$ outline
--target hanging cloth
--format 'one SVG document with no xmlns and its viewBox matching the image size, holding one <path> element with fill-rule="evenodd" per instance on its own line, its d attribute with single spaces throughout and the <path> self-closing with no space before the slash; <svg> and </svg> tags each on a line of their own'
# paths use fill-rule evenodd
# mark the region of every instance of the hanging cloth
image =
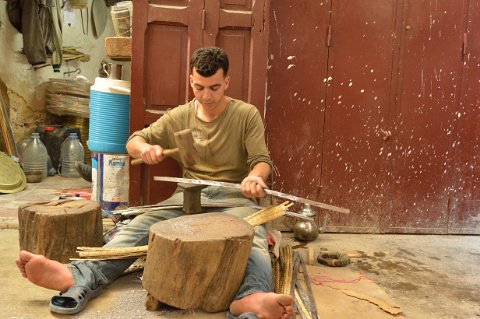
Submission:
<svg viewBox="0 0 480 319">
<path fill-rule="evenodd" d="M 26 56 L 29 63 L 35 67 L 46 63 L 48 55 L 52 55 L 52 63 L 54 71 L 58 72 L 62 62 L 62 23 L 61 0 L 7 0 L 7 11 L 9 19 L 12 24 L 19 32 L 23 34 L 23 51 Z"/>
</svg>

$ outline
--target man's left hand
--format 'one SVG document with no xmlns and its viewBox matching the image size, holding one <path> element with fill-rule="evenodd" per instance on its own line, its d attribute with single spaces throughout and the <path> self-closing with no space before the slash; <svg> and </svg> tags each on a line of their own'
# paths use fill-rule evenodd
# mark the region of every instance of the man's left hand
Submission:
<svg viewBox="0 0 480 319">
<path fill-rule="evenodd" d="M 247 197 L 252 198 L 261 198 L 265 196 L 266 194 L 264 189 L 268 187 L 267 186 L 261 177 L 257 176 L 247 176 L 241 183 L 241 190 L 243 194 Z"/>
</svg>

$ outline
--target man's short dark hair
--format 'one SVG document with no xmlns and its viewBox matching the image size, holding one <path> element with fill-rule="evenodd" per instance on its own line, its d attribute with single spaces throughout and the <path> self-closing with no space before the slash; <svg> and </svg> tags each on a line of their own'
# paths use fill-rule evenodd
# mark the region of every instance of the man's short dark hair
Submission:
<svg viewBox="0 0 480 319">
<path fill-rule="evenodd" d="M 209 77 L 215 74 L 218 70 L 218 69 L 222 68 L 224 72 L 224 76 L 226 76 L 228 72 L 229 66 L 229 62 L 228 57 L 224 50 L 218 47 L 207 47 L 196 50 L 192 55 L 190 61 L 190 73 L 192 73 L 194 68 L 198 73 L 204 77 Z"/>
</svg>

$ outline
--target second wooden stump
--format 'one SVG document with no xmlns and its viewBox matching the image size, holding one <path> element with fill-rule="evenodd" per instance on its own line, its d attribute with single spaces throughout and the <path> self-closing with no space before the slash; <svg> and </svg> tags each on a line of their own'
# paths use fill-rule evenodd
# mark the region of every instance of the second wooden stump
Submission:
<svg viewBox="0 0 480 319">
<path fill-rule="evenodd" d="M 224 311 L 228 309 L 242 282 L 253 240 L 254 232 L 253 227 L 242 219 L 227 214 L 217 213 L 206 213 L 197 215 L 188 215 L 154 224 L 150 229 L 150 235 L 146 262 L 143 277 L 143 285 L 151 297 L 162 303 L 182 309 L 199 309 L 209 312 L 215 312 Z"/>
<path fill-rule="evenodd" d="M 31 203 L 20 206 L 18 210 L 20 249 L 43 255 L 51 259 L 64 263 L 68 262 L 71 257 L 78 257 L 76 251 L 78 246 L 101 246 L 103 243 L 103 235 L 102 220 L 99 204 L 93 201 L 87 200 L 57 200 L 49 202 L 39 202 Z"/>
</svg>

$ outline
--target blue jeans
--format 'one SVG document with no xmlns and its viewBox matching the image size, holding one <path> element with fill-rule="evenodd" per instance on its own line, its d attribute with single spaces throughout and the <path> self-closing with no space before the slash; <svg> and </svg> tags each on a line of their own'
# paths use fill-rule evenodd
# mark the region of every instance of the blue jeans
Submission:
<svg viewBox="0 0 480 319">
<path fill-rule="evenodd" d="M 249 257 L 243 281 L 235 297 L 236 300 L 256 292 L 270 292 L 272 288 L 272 273 L 270 256 L 268 252 L 267 233 L 265 226 L 256 226 L 253 244 Z M 99 286 L 109 284 L 121 275 L 136 259 L 127 260 L 85 261 L 74 261 L 68 265 L 74 277 L 75 285 L 83 285 L 95 289 Z M 130 247 L 148 245 L 149 228 L 155 223 L 160 221 L 178 217 L 187 214 L 180 209 L 172 209 L 145 213 L 136 217 L 104 247 Z M 202 190 L 201 198 L 202 204 L 217 203 L 225 203 L 238 205 L 238 207 L 223 209 L 214 208 L 208 211 L 222 212 L 243 218 L 257 211 L 249 206 L 256 205 L 252 200 L 244 197 L 240 191 L 211 186 Z M 168 205 L 183 205 L 183 192 L 178 188 L 174 195 L 162 203 Z M 242 318 L 255 318 L 246 313 L 247 317 Z M 235 318 L 229 313 L 228 318 Z"/>
</svg>

